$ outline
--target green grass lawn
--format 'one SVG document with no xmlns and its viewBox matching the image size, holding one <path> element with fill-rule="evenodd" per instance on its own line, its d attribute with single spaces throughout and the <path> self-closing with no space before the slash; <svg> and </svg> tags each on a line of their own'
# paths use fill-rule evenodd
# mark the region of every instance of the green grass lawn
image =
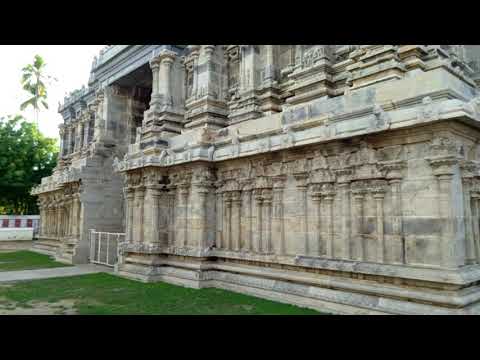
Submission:
<svg viewBox="0 0 480 360">
<path fill-rule="evenodd" d="M 56 303 L 62 301 L 73 301 L 76 314 L 95 315 L 131 314 L 135 315 L 152 314 L 175 315 L 258 315 L 262 314 L 281 315 L 320 315 L 316 311 L 214 288 L 202 289 L 191 289 L 164 283 L 143 283 L 118 277 L 110 274 L 101 273 L 70 277 L 20 282 L 8 286 L 0 286 L 0 306 L 2 301 L 12 303 L 17 307 L 32 307 L 32 301 L 46 303 Z"/>
<path fill-rule="evenodd" d="M 23 251 L 5 252 L 0 254 L 0 271 L 10 271 L 25 270 L 36 269 L 51 268 L 69 266 L 69 265 L 54 261 L 50 256 L 33 252 L 32 251 L 22 250 Z"/>
</svg>

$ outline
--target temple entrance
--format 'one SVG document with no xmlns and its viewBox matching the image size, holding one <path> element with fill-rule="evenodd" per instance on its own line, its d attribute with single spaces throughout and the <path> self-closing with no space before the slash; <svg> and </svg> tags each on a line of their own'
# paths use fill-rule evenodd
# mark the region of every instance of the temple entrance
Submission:
<svg viewBox="0 0 480 360">
<path fill-rule="evenodd" d="M 128 89 L 128 92 L 131 98 L 130 116 L 127 122 L 127 129 L 128 127 L 127 135 L 128 139 L 127 144 L 133 144 L 136 142 L 137 134 L 137 129 L 141 128 L 145 111 L 149 110 L 152 90 L 152 73 L 148 64 L 145 64 L 114 83 L 124 89 Z"/>
</svg>

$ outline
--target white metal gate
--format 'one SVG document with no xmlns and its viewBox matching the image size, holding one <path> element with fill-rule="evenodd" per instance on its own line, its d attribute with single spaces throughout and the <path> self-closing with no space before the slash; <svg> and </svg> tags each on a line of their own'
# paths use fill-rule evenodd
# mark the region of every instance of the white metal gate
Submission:
<svg viewBox="0 0 480 360">
<path fill-rule="evenodd" d="M 125 241 L 125 233 L 121 233 L 99 232 L 94 229 L 90 229 L 90 262 L 102 265 L 113 267 L 117 264 L 119 255 L 119 244 Z"/>
</svg>

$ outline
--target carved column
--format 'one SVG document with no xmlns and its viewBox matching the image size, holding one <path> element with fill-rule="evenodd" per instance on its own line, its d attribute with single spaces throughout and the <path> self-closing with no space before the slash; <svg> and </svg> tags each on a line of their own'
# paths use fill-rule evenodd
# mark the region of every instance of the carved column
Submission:
<svg viewBox="0 0 480 360">
<path fill-rule="evenodd" d="M 48 229 L 47 233 L 50 238 L 53 234 L 52 233 L 52 212 L 53 210 L 51 202 L 48 206 L 47 215 L 48 213 L 47 224 L 47 229 Z"/>
<path fill-rule="evenodd" d="M 78 238 L 80 235 L 80 219 L 81 205 L 80 198 L 78 193 L 77 193 L 75 194 L 74 195 L 73 201 L 74 207 L 74 214 L 73 212 L 74 224 L 75 224 L 73 233 L 74 237 L 78 240 Z"/>
<path fill-rule="evenodd" d="M 216 217 L 217 215 L 216 222 L 216 248 L 221 249 L 224 245 L 223 239 L 224 233 L 224 216 L 225 218 L 224 207 L 223 194 L 220 188 L 222 183 L 217 183 L 216 186 L 217 187 L 216 194 Z"/>
<path fill-rule="evenodd" d="M 52 205 L 50 202 L 47 207 L 47 234 L 50 238 L 52 235 L 52 220 L 51 222 L 52 216 Z"/>
<path fill-rule="evenodd" d="M 75 230 L 75 207 L 74 209 L 75 203 L 73 195 L 70 195 L 70 203 L 69 222 L 69 237 L 70 237 L 74 236 Z"/>
<path fill-rule="evenodd" d="M 50 206 L 48 202 L 45 207 L 45 229 L 44 234 L 48 236 L 50 235 Z"/>
<path fill-rule="evenodd" d="M 65 137 L 65 125 L 63 124 L 62 123 L 59 127 L 60 145 L 59 154 L 59 158 L 62 158 L 65 154 L 65 141 L 64 143 Z"/>
<path fill-rule="evenodd" d="M 134 218 L 135 218 L 134 223 L 133 231 L 134 237 L 134 243 L 142 243 L 144 239 L 143 238 L 144 216 L 144 210 L 145 188 L 142 186 L 140 186 L 135 189 L 135 205 Z"/>
<path fill-rule="evenodd" d="M 299 193 L 298 215 L 299 233 L 299 243 L 298 254 L 308 255 L 309 251 L 308 246 L 307 220 L 307 188 L 308 174 L 298 174 L 294 175 L 297 182 L 296 186 Z"/>
<path fill-rule="evenodd" d="M 51 229 L 51 233 L 52 237 L 55 237 L 56 235 L 56 225 L 55 227 L 56 219 L 56 209 L 55 204 L 52 204 L 51 211 L 51 215 L 50 219 L 51 225 L 50 224 Z"/>
<path fill-rule="evenodd" d="M 373 196 L 375 200 L 376 206 L 376 231 L 378 244 L 377 245 L 377 261 L 384 263 L 386 258 L 386 252 L 384 232 L 384 207 L 385 189 L 380 185 L 373 189 Z"/>
<path fill-rule="evenodd" d="M 182 215 L 183 222 L 182 226 L 183 230 L 182 239 L 182 246 L 187 248 L 188 244 L 188 225 L 189 221 L 188 216 L 188 206 L 189 190 L 189 186 L 184 184 L 183 184 L 179 186 L 180 194 L 181 206 L 183 213 L 183 217 Z"/>
<path fill-rule="evenodd" d="M 476 258 L 476 263 L 480 262 L 480 192 L 476 189 L 472 193 L 471 201 L 472 207 L 472 217 L 473 227 L 474 247 L 474 251 Z"/>
<path fill-rule="evenodd" d="M 352 191 L 354 203 L 354 214 L 352 217 L 353 222 L 352 227 L 352 237 L 354 244 L 354 250 L 355 248 L 354 256 L 357 260 L 364 261 L 366 253 L 365 250 L 365 245 L 363 237 L 364 231 L 364 211 L 363 207 L 364 199 L 365 192 L 363 188 L 363 184 L 359 183 L 354 183 L 354 188 Z"/>
<path fill-rule="evenodd" d="M 252 241 L 253 241 L 252 236 L 253 238 L 252 219 L 253 216 L 252 211 L 252 189 L 248 188 L 243 191 L 243 192 L 245 199 L 245 211 L 246 227 L 245 244 L 245 248 L 248 252 L 253 250 Z"/>
<path fill-rule="evenodd" d="M 254 189 L 254 193 L 256 212 L 255 223 L 254 244 L 254 251 L 258 253 L 262 251 L 263 246 L 262 245 L 262 236 L 263 238 L 262 229 L 262 210 L 263 198 L 261 189 Z"/>
<path fill-rule="evenodd" d="M 324 201 L 326 205 L 326 224 L 327 230 L 326 251 L 326 255 L 329 259 L 334 257 L 334 214 L 333 207 L 335 194 L 333 184 L 325 184 L 322 189 L 322 194 L 324 198 Z"/>
<path fill-rule="evenodd" d="M 224 199 L 224 234 L 223 238 L 224 242 L 223 245 L 225 249 L 230 251 L 232 248 L 232 242 L 231 219 L 231 214 L 232 202 L 231 193 L 227 192 L 226 191 L 223 195 Z"/>
<path fill-rule="evenodd" d="M 126 212 L 127 216 L 126 221 L 126 241 L 130 243 L 133 243 L 133 228 L 134 204 L 134 200 L 135 192 L 133 188 L 130 187 L 125 189 L 126 205 Z"/>
<path fill-rule="evenodd" d="M 264 81 L 266 84 L 270 84 L 274 82 L 275 80 L 275 76 L 274 55 L 274 45 L 265 45 L 265 62 L 266 64 L 264 70 Z"/>
<path fill-rule="evenodd" d="M 62 237 L 62 224 L 63 206 L 63 202 L 61 201 L 60 200 L 57 204 L 57 219 L 56 217 L 57 225 L 57 237 Z"/>
<path fill-rule="evenodd" d="M 158 103 L 159 97 L 159 87 L 158 83 L 159 79 L 160 59 L 159 57 L 155 57 L 154 59 L 150 60 L 150 66 L 152 73 L 152 89 L 150 105 L 151 107 L 156 105 Z"/>
<path fill-rule="evenodd" d="M 476 263 L 475 243 L 474 226 L 474 221 L 472 218 L 472 200 L 473 178 L 473 174 L 477 171 L 476 167 L 472 167 L 470 170 L 468 166 L 462 166 L 462 183 L 463 189 L 464 207 L 465 211 L 464 213 L 466 249 L 466 264 L 471 264 Z"/>
<path fill-rule="evenodd" d="M 65 156 L 68 156 L 71 152 L 71 147 L 70 149 L 71 141 L 71 129 L 70 125 L 66 125 L 65 131 L 66 135 L 66 144 L 64 144 L 65 152 Z"/>
<path fill-rule="evenodd" d="M 77 151 L 80 151 L 85 145 L 85 140 L 84 142 L 85 136 L 84 138 L 85 127 L 85 123 L 84 121 L 80 121 L 78 127 L 78 134 L 79 132 L 78 139 L 78 146 Z"/>
<path fill-rule="evenodd" d="M 55 237 L 55 206 L 52 202 L 50 213 L 50 235 L 53 237 Z"/>
<path fill-rule="evenodd" d="M 159 212 L 161 191 L 156 187 L 146 187 L 151 201 L 150 203 L 151 209 L 150 207 L 151 225 L 146 224 L 146 226 L 151 226 L 151 239 L 145 239 L 145 242 L 147 242 L 155 244 L 159 243 L 160 239 L 159 218 Z"/>
<path fill-rule="evenodd" d="M 208 248 L 208 231 L 209 227 L 207 215 L 208 214 L 207 203 L 207 198 L 210 191 L 210 185 L 203 184 L 201 185 L 196 185 L 197 189 L 199 204 L 198 203 L 199 211 L 199 219 L 198 223 L 200 232 L 198 240 L 199 241 L 197 245 L 199 249 L 204 249 Z"/>
<path fill-rule="evenodd" d="M 341 213 L 342 235 L 343 251 L 341 255 L 344 259 L 350 259 L 352 255 L 351 254 L 350 244 L 351 238 L 351 216 L 350 211 L 351 207 L 350 202 L 350 183 L 346 181 L 347 182 L 339 182 L 338 184 L 339 194 L 341 198 L 341 207 L 342 205 Z"/>
<path fill-rule="evenodd" d="M 459 220 L 463 217 L 463 199 L 456 197 L 454 199 L 455 194 L 462 193 L 461 182 L 458 178 L 459 174 L 458 159 L 452 156 L 450 157 L 428 159 L 429 162 L 437 179 L 438 189 L 438 203 L 440 220 L 442 225 L 441 238 L 441 265 L 452 269 L 465 264 L 465 255 L 464 222 Z"/>
<path fill-rule="evenodd" d="M 170 106 L 173 105 L 172 91 L 171 70 L 172 66 L 176 57 L 176 54 L 170 51 L 164 51 L 159 55 L 160 59 L 160 65 L 159 70 L 158 81 L 159 93 L 163 96 L 164 100 L 163 99 L 164 105 Z"/>
<path fill-rule="evenodd" d="M 88 146 L 89 140 L 90 126 L 90 122 L 91 121 L 87 120 L 84 125 L 83 140 L 83 148 L 89 147 Z"/>
<path fill-rule="evenodd" d="M 39 216 L 40 216 L 39 220 L 38 229 L 38 235 L 39 237 L 43 235 L 43 224 L 42 226 L 43 218 L 43 207 L 42 203 L 38 200 L 37 199 L 37 204 L 39 212 Z"/>
<path fill-rule="evenodd" d="M 64 236 L 64 237 L 68 235 L 68 204 L 66 200 L 64 199 L 63 203 L 62 214 L 62 236 Z"/>
<path fill-rule="evenodd" d="M 175 214 L 176 204 L 176 188 L 174 187 L 169 186 L 169 192 L 168 196 L 169 202 L 169 223 L 168 242 L 169 246 L 174 246 L 175 242 L 175 224 L 176 218 Z"/>
<path fill-rule="evenodd" d="M 321 236 L 321 195 L 318 188 L 319 186 L 315 184 L 312 194 L 311 193 L 313 203 L 315 208 L 315 216 L 316 222 L 315 221 L 316 244 L 316 253 L 319 257 L 325 254 L 325 251 Z"/>
<path fill-rule="evenodd" d="M 392 234 L 392 239 L 396 242 L 401 242 L 401 262 L 406 264 L 406 257 L 405 244 L 402 226 L 402 212 L 401 185 L 403 176 L 402 174 L 402 170 L 405 166 L 404 162 L 399 161 L 382 166 L 386 171 L 386 179 L 391 190 L 392 208 L 391 214 Z M 384 256 L 386 257 L 386 252 Z"/>
<path fill-rule="evenodd" d="M 271 190 L 263 190 L 263 202 L 262 206 L 264 211 L 264 221 L 265 232 L 264 230 L 265 237 L 263 252 L 268 254 L 272 252 L 272 238 L 271 240 L 272 234 L 272 199 Z"/>
<path fill-rule="evenodd" d="M 232 193 L 231 210 L 232 208 L 231 219 L 231 228 L 232 226 L 231 234 L 232 238 L 231 241 L 231 245 L 233 245 L 233 250 L 238 251 L 240 250 L 241 232 L 241 191 L 234 191 Z"/>
<path fill-rule="evenodd" d="M 285 255 L 286 253 L 285 235 L 284 222 L 284 202 L 283 198 L 284 184 L 287 177 L 281 176 L 274 178 L 273 193 L 273 204 L 272 227 L 272 236 L 274 241 L 278 241 L 278 255 Z"/>
</svg>

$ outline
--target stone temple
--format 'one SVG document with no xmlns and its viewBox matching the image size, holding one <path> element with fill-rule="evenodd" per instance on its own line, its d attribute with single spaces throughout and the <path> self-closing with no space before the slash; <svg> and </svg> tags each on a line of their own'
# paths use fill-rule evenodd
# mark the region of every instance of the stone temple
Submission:
<svg viewBox="0 0 480 360">
<path fill-rule="evenodd" d="M 60 127 L 61 147 L 57 169 L 31 192 L 39 197 L 42 227 L 34 249 L 55 255 L 58 260 L 79 264 L 92 261 L 91 228 L 100 233 L 125 234 L 119 244 L 115 270 L 120 276 L 146 281 L 163 281 L 196 288 L 216 287 L 336 313 L 357 314 L 480 314 L 480 46 L 456 45 L 110 45 L 93 62 L 88 87 L 72 92 L 58 108 L 65 121 Z"/>
</svg>

